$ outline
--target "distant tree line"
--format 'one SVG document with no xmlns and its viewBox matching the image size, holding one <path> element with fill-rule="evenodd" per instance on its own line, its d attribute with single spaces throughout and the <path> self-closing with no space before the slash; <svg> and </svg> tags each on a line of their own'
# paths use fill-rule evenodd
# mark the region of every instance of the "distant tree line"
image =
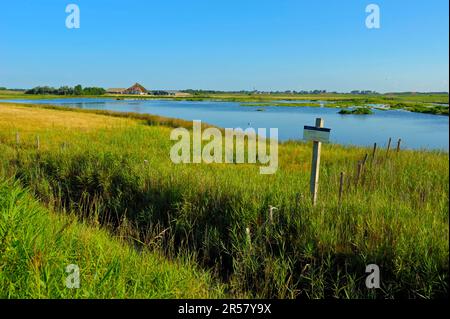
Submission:
<svg viewBox="0 0 450 319">
<path fill-rule="evenodd" d="M 384 94 L 389 95 L 436 95 L 449 94 L 449 92 L 443 92 L 445 91 L 439 92 L 414 92 L 410 91 L 412 92 L 388 92 Z"/>
<path fill-rule="evenodd" d="M 187 89 L 180 92 L 188 93 L 194 95 L 222 94 L 246 94 L 250 95 L 257 94 L 282 94 L 309 95 L 332 94 L 345 94 L 343 93 L 339 93 L 335 91 L 329 92 L 326 90 L 299 90 L 271 91 L 260 91 L 256 90 L 250 91 L 246 90 L 236 91 L 228 91 L 206 90 L 199 90 Z M 379 94 L 378 92 L 370 90 L 354 90 L 348 93 L 360 95 L 372 95 Z"/>
<path fill-rule="evenodd" d="M 169 92 L 161 90 L 153 90 L 155 91 L 150 91 L 150 92 L 152 95 L 167 96 L 170 94 Z"/>
<path fill-rule="evenodd" d="M 292 94 L 306 94 L 310 95 L 311 93 L 312 95 L 319 94 L 325 94 L 328 92 L 325 90 L 311 90 L 309 91 L 303 90 L 299 91 L 292 91 Z"/>
<path fill-rule="evenodd" d="M 212 94 L 229 93 L 238 93 L 236 92 L 228 92 L 212 90 L 201 90 L 188 89 L 180 91 L 183 93 L 187 93 L 193 95 L 201 95 Z M 246 91 L 241 91 L 244 92 Z"/>
<path fill-rule="evenodd" d="M 221 94 L 277 94 L 325 94 L 328 92 L 325 90 L 316 90 L 304 91 L 306 90 L 298 91 L 293 90 L 279 91 L 260 91 L 256 90 L 250 91 L 246 90 L 234 91 L 229 91 L 207 90 L 200 90 L 189 89 L 185 90 L 182 90 L 181 92 L 190 94 L 195 95 Z M 335 92 L 330 92 L 333 93 L 337 93 Z"/>
<path fill-rule="evenodd" d="M 56 95 L 80 95 L 78 96 L 85 95 L 102 95 L 106 93 L 105 89 L 97 87 L 86 87 L 84 88 L 80 85 L 74 86 L 76 87 L 63 86 L 59 88 L 55 88 L 47 86 L 39 86 L 26 91 L 25 90 L 25 94 L 30 94 L 39 95 L 43 94 Z"/>
<path fill-rule="evenodd" d="M 22 89 L 14 88 L 0 87 L 0 90 L 6 90 L 11 91 L 22 92 L 26 90 Z"/>
<path fill-rule="evenodd" d="M 370 90 L 354 90 L 350 92 L 351 94 L 358 95 L 374 95 L 379 94 L 378 92 Z"/>
</svg>

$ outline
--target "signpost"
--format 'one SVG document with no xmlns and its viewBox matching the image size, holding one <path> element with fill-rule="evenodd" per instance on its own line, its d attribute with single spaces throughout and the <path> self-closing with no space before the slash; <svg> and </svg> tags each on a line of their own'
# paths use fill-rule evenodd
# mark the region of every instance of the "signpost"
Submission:
<svg viewBox="0 0 450 319">
<path fill-rule="evenodd" d="M 312 163 L 310 184 L 310 188 L 312 199 L 313 206 L 317 201 L 318 186 L 319 176 L 320 162 L 321 148 L 321 144 L 329 142 L 329 140 L 331 129 L 327 128 L 323 128 L 323 119 L 317 117 L 315 126 L 304 126 L 304 140 L 309 141 L 313 141 L 313 148 Z"/>
<path fill-rule="evenodd" d="M 322 126 L 318 127 L 310 126 L 304 126 L 304 140 L 308 141 L 312 141 L 325 143 L 329 142 L 330 132 L 331 130 L 327 128 L 322 128 Z M 322 119 L 318 119 L 315 121 L 319 120 L 322 121 L 320 125 L 323 123 Z M 316 126 L 317 124 L 319 122 L 316 122 Z"/>
</svg>

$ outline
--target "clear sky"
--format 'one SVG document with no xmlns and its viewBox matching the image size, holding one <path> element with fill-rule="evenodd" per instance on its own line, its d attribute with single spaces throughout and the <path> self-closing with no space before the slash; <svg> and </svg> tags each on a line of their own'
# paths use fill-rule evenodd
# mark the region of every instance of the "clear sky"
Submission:
<svg viewBox="0 0 450 319">
<path fill-rule="evenodd" d="M 149 89 L 284 90 L 325 89 L 329 91 L 343 91 L 367 89 L 381 91 L 449 91 L 449 0 L 185 0 L 135 0 L 131 1 L 97 0 L 18 0 L 12 1 L 0 0 L 0 85 L 12 88 L 27 88 L 39 85 L 74 85 L 110 87 L 127 87 L 137 81 Z M 377 3 L 381 10 L 381 29 L 366 29 L 366 6 L 371 3 Z M 65 7 L 72 2 L 80 7 L 80 29 L 67 29 Z"/>
</svg>

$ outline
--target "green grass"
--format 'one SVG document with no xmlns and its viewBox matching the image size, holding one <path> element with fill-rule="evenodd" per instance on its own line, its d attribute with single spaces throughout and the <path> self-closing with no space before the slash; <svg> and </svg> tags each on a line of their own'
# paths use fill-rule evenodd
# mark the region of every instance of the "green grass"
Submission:
<svg viewBox="0 0 450 319">
<path fill-rule="evenodd" d="M 148 122 L 139 115 L 127 114 L 126 126 L 117 113 L 66 111 L 25 107 L 0 107 L 0 164 L 0 174 L 16 179 L 52 211 L 76 213 L 80 220 L 94 220 L 117 233 L 125 229 L 144 244 L 139 245 L 163 251 L 166 258 L 173 259 L 186 253 L 193 254 L 198 265 L 211 273 L 215 280 L 221 280 L 231 296 L 295 298 L 432 298 L 448 296 L 449 223 L 448 204 L 449 178 L 448 153 L 423 151 L 387 151 L 381 148 L 373 159 L 371 155 L 358 174 L 358 164 L 371 149 L 333 145 L 323 145 L 318 206 L 313 207 L 308 195 L 311 149 L 310 144 L 289 142 L 280 145 L 279 171 L 273 176 L 259 175 L 259 166 L 246 164 L 197 164 L 175 165 L 170 161 L 169 151 L 174 142 L 169 139 L 171 128 L 163 125 L 171 121 Z M 382 289 L 375 291 L 365 288 L 365 265 L 375 263 L 380 266 Z M 345 172 L 344 197 L 339 202 L 339 179 L 341 172 Z M 101 289 L 92 284 L 89 296 L 103 297 Z M 45 117 L 65 119 L 60 123 L 53 119 L 51 127 L 45 126 Z M 269 205 L 277 207 L 272 222 L 268 217 Z M 92 122 L 92 129 L 74 126 L 81 117 L 85 126 Z M 36 134 L 40 137 L 41 148 L 37 152 L 35 144 Z M 14 144 L 16 131 L 21 132 L 19 145 Z M 14 272 L 19 278 L 25 272 L 21 267 Z M 24 117 L 14 123 L 20 109 Z M 27 110 L 38 113 L 26 118 Z M 247 236 L 247 227 L 250 231 L 250 241 Z M 110 248 L 105 254 L 115 252 Z"/>
<path fill-rule="evenodd" d="M 448 106 L 438 105 L 429 105 L 421 103 L 407 103 L 401 102 L 399 103 L 395 103 L 391 105 L 391 108 L 396 109 L 402 109 L 413 112 L 440 115 L 449 115 L 449 108 Z"/>
<path fill-rule="evenodd" d="M 146 250 L 138 251 L 119 237 L 127 233 L 118 233 L 114 237 L 94 223 L 80 222 L 76 216 L 55 214 L 43 207 L 16 183 L 0 180 L 0 298 L 184 298 L 208 298 L 224 296 L 220 286 L 214 284 L 209 275 L 199 270 L 191 260 L 177 261 L 167 261 L 162 255 Z M 80 289 L 70 289 L 66 287 L 66 266 L 76 264 L 80 270 Z"/>
</svg>

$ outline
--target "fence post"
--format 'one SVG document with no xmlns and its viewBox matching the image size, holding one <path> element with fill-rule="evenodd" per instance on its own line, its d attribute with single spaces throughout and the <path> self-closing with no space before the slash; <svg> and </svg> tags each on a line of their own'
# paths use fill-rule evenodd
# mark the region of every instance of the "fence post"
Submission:
<svg viewBox="0 0 450 319">
<path fill-rule="evenodd" d="M 362 169 L 362 162 L 360 161 L 358 161 L 357 170 L 357 174 L 355 182 L 356 189 L 357 188 L 359 184 L 359 180 L 361 175 Z"/>
<path fill-rule="evenodd" d="M 397 143 L 397 150 L 396 148 L 397 154 L 400 150 L 401 141 L 403 140 L 399 139 Z"/>
<path fill-rule="evenodd" d="M 372 158 L 371 160 L 372 164 L 374 162 L 377 148 L 377 143 L 374 143 L 372 154 Z"/>
<path fill-rule="evenodd" d="M 342 200 L 343 191 L 344 183 L 344 172 L 341 172 L 340 174 L 340 178 L 339 195 L 339 204 L 341 204 Z"/>
<path fill-rule="evenodd" d="M 393 138 L 389 138 L 388 143 L 386 154 L 386 156 L 387 158 L 390 150 L 392 139 Z"/>
<path fill-rule="evenodd" d="M 366 153 L 365 155 L 362 163 L 363 167 L 364 167 L 366 163 L 368 158 L 368 154 Z"/>
<path fill-rule="evenodd" d="M 318 187 L 319 181 L 320 160 L 321 152 L 321 144 L 323 143 L 314 140 L 313 144 L 312 167 L 311 169 L 310 188 L 312 198 L 312 202 L 313 206 L 315 206 L 317 202 Z M 319 118 L 316 119 L 316 125 L 314 125 L 318 128 L 322 128 L 323 126 L 323 119 Z"/>
</svg>

